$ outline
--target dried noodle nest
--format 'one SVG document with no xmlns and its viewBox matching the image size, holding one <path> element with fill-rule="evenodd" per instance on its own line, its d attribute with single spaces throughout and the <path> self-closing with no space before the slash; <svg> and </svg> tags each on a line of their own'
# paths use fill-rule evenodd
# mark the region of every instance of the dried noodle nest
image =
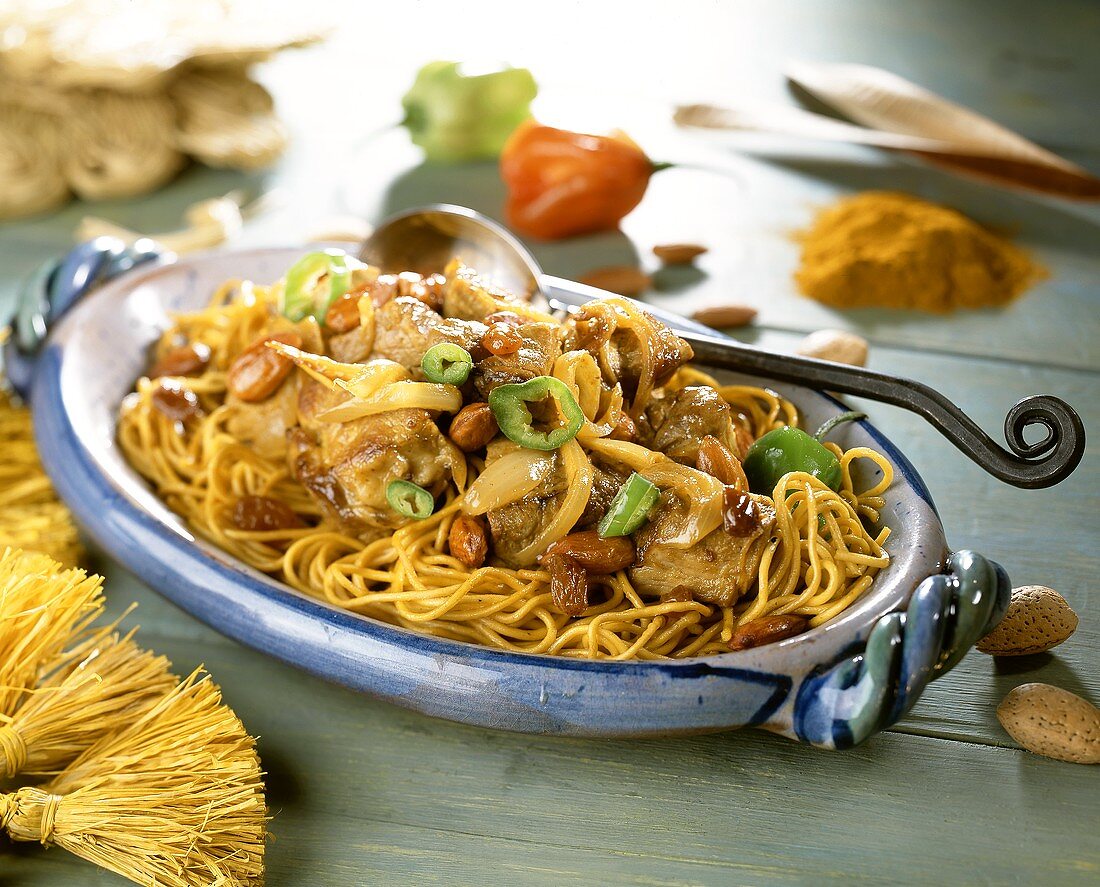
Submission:
<svg viewBox="0 0 1100 887">
<path fill-rule="evenodd" d="M 267 166 L 280 156 L 285 147 L 287 138 L 285 128 L 275 115 L 272 97 L 263 87 L 249 79 L 242 68 L 194 68 L 179 78 L 168 91 L 177 108 L 175 144 L 181 150 L 211 166 L 253 169 Z"/>
<path fill-rule="evenodd" d="M 272 96 L 248 75 L 248 65 L 285 48 L 305 45 L 320 38 L 324 29 L 264 2 L 224 4 L 223 0 L 152 0 L 138 5 L 126 0 L 20 0 L 0 8 L 0 99 L 0 219 L 27 215 L 57 207 L 73 194 L 86 199 L 129 197 L 158 188 L 174 176 L 191 157 L 210 165 L 251 170 L 271 164 L 286 147 L 286 130 L 274 114 Z"/>
</svg>

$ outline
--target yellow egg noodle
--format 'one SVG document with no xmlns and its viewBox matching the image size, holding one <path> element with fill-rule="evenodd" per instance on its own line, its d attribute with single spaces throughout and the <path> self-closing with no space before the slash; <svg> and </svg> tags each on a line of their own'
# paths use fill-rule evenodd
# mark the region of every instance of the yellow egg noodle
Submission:
<svg viewBox="0 0 1100 887">
<path fill-rule="evenodd" d="M 469 454 L 432 516 L 388 530 L 351 535 L 329 519 L 291 472 L 286 453 L 259 452 L 231 434 L 235 405 L 226 399 L 227 371 L 232 360 L 269 329 L 277 298 L 276 288 L 230 280 L 218 290 L 207 309 L 179 316 L 156 348 L 159 354 L 183 340 L 208 346 L 211 358 L 200 375 L 172 380 L 194 392 L 203 412 L 185 427 L 152 404 L 157 382 L 143 377 L 123 407 L 117 439 L 133 467 L 151 482 L 159 496 L 200 535 L 259 570 L 282 579 L 300 591 L 340 607 L 419 632 L 516 652 L 627 660 L 679 658 L 727 652 L 736 626 L 764 616 L 796 614 L 816 627 L 837 616 L 863 594 L 890 559 L 882 547 L 890 531 L 866 528 L 877 523 L 894 471 L 883 455 L 863 447 L 845 451 L 826 443 L 839 459 L 843 478 L 838 492 L 807 472 L 788 473 L 770 494 L 777 520 L 764 546 L 755 584 L 732 605 L 643 596 L 625 571 L 589 576 L 590 606 L 579 616 L 568 616 L 553 604 L 548 573 L 534 557 L 569 532 L 586 504 L 592 484 L 592 454 L 626 465 L 693 504 L 686 523 L 700 537 L 721 524 L 721 485 L 707 474 L 636 445 L 607 437 L 624 408 L 621 390 L 599 390 L 602 356 L 569 351 L 554 363 L 553 375 L 571 388 L 586 417 L 580 433 L 558 452 L 569 483 L 558 514 L 530 545 L 530 567 L 515 569 L 492 564 L 471 570 L 448 552 L 451 523 L 480 496 L 524 495 L 516 480 L 531 476 L 530 463 L 554 454 L 518 448 L 492 465 L 502 483 L 477 485 L 485 468 L 483 458 Z M 712 386 L 731 407 L 738 432 L 753 440 L 774 429 L 799 423 L 795 405 L 766 388 L 723 384 L 692 366 L 683 366 L 662 387 L 669 393 L 690 385 Z M 309 526 L 263 531 L 238 529 L 232 518 L 234 505 L 242 496 L 264 496 L 286 504 Z M 857 492 L 853 482 L 853 463 L 870 459 L 882 473 L 874 487 Z M 638 322 L 642 312 L 624 300 L 615 300 L 620 328 Z M 652 356 L 643 349 L 637 404 L 646 385 L 653 387 Z M 411 383 L 378 379 L 369 383 L 375 397 L 383 387 Z M 318 379 L 327 369 L 315 360 L 308 374 Z M 286 384 L 296 386 L 305 375 L 295 372 Z M 476 502 L 483 512 L 493 502 Z"/>
</svg>

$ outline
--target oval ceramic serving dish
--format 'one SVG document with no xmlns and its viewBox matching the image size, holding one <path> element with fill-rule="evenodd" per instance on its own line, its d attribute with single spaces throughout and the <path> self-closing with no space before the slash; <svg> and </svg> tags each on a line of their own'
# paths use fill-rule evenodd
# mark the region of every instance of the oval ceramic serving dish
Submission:
<svg viewBox="0 0 1100 887">
<path fill-rule="evenodd" d="M 877 578 L 871 592 L 832 623 L 793 639 L 751 650 L 677 662 L 606 662 L 516 654 L 425 636 L 341 610 L 297 592 L 193 536 L 126 463 L 114 441 L 118 406 L 146 365 L 147 350 L 174 312 L 199 309 L 222 280 L 237 277 L 273 282 L 302 251 L 284 248 L 210 254 L 131 272 L 91 294 L 60 319 L 38 359 L 31 397 L 41 457 L 58 490 L 89 534 L 114 557 L 179 606 L 229 636 L 329 680 L 435 716 L 496 728 L 546 734 L 633 736 L 708 731 L 755 725 L 828 748 L 850 746 L 895 721 L 910 708 L 928 681 L 950 668 L 1003 613 L 1010 586 L 1001 568 L 970 552 L 950 554 L 929 492 L 907 459 L 869 423 L 847 425 L 838 443 L 874 446 L 890 459 L 897 470 L 882 520 L 893 529 L 887 547 L 893 561 Z M 838 412 L 839 402 L 810 389 L 777 385 L 801 410 L 810 428 Z M 576 305 L 599 292 L 564 280 L 547 279 L 554 296 Z M 662 316 L 675 329 L 701 329 L 687 320 Z"/>
</svg>

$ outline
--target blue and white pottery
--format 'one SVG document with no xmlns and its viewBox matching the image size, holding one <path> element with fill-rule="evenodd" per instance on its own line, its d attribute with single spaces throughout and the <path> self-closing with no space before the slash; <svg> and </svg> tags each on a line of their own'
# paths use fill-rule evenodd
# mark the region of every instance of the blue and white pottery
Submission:
<svg viewBox="0 0 1100 887">
<path fill-rule="evenodd" d="M 911 708 L 928 682 L 954 665 L 1003 615 L 1011 588 L 1002 568 L 971 552 L 950 553 L 930 493 L 909 461 L 869 423 L 848 424 L 837 432 L 839 444 L 873 446 L 891 460 L 896 472 L 881 519 L 893 532 L 886 546 L 892 560 L 865 597 L 829 624 L 792 639 L 754 649 L 672 663 L 587 661 L 512 653 L 422 635 L 342 610 L 295 591 L 195 537 L 125 461 L 115 441 L 118 406 L 146 366 L 149 347 L 170 323 L 170 313 L 201 309 L 217 286 L 229 277 L 274 282 L 303 251 L 300 247 L 213 253 L 133 270 L 82 299 L 58 321 L 37 358 L 31 398 L 41 459 L 62 496 L 93 540 L 159 592 L 220 632 L 324 678 L 428 714 L 470 724 L 531 733 L 603 737 L 665 735 L 757 726 L 823 747 L 846 748 L 893 723 Z M 832 397 L 798 386 L 773 386 L 798 405 L 811 428 L 843 408 Z M 547 278 L 553 296 L 577 305 L 599 292 L 565 280 Z M 655 312 L 674 329 L 701 329 L 683 318 Z"/>
</svg>

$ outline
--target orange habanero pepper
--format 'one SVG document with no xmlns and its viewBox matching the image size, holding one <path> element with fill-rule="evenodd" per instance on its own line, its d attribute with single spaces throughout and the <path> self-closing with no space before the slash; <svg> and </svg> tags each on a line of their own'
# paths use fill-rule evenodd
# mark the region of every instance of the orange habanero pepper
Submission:
<svg viewBox="0 0 1100 887">
<path fill-rule="evenodd" d="M 623 133 L 601 136 L 563 130 L 527 121 L 516 129 L 504 146 L 500 161 L 501 176 L 508 190 L 505 210 L 509 225 L 521 233 L 545 240 L 555 240 L 592 232 L 613 229 L 643 199 L 651 174 L 668 164 L 654 164 L 637 145 Z"/>
</svg>

